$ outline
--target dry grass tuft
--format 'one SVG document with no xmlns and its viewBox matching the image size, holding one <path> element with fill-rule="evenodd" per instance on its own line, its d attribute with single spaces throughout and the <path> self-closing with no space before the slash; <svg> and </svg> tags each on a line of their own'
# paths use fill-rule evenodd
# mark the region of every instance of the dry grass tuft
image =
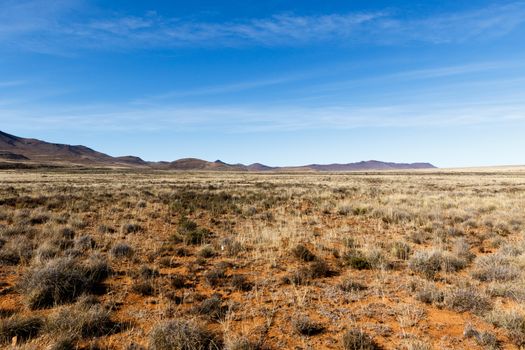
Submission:
<svg viewBox="0 0 525 350">
<path fill-rule="evenodd" d="M 119 330 L 119 325 L 111 320 L 111 311 L 103 306 L 98 304 L 94 304 L 89 298 L 83 298 L 74 305 L 68 307 L 64 307 L 50 317 L 45 328 L 52 334 L 57 334 L 70 340 L 83 339 L 89 339 L 106 335 L 112 334 Z"/>
<path fill-rule="evenodd" d="M 30 316 L 28 317 L 24 316 L 14 315 L 10 317 L 0 320 L 0 344 L 5 344 L 10 343 L 12 338 L 16 337 L 18 342 L 24 342 L 38 336 L 44 324 L 44 320 L 37 316 Z"/>
<path fill-rule="evenodd" d="M 200 326 L 193 322 L 182 320 L 170 320 L 162 323 L 156 326 L 149 335 L 149 346 L 150 350 L 219 350 L 223 348 L 221 339 L 214 333 L 205 328 Z"/>
<path fill-rule="evenodd" d="M 525 322 L 520 305 L 525 301 L 524 278 L 525 254 L 524 213 L 525 177 L 523 170 L 480 172 L 456 172 L 312 173 L 159 172 L 80 168 L 0 172 L 0 315 L 4 348 L 13 341 L 9 338 L 18 332 L 16 349 L 67 349 L 144 350 L 149 343 L 150 349 L 308 349 L 313 348 L 372 349 L 383 348 L 425 350 L 433 347 L 462 349 L 479 348 L 491 349 L 525 347 Z M 458 319 L 465 319 L 478 327 L 459 338 Z M 25 319 L 30 327 L 32 316 L 43 322 L 38 332 L 23 334 Z M 217 333 L 219 329 L 224 335 L 224 345 Z"/>
<path fill-rule="evenodd" d="M 26 302 L 31 309 L 45 308 L 75 301 L 79 297 L 84 294 L 94 292 L 99 284 L 109 275 L 109 268 L 106 262 L 102 260 L 93 260 L 83 263 L 73 258 L 57 258 L 28 272 L 23 278 L 19 284 L 19 288 L 26 298 Z"/>
<path fill-rule="evenodd" d="M 305 246 L 301 244 L 297 244 L 291 251 L 294 256 L 298 259 L 306 262 L 310 262 L 317 258 L 316 257 L 306 246 Z"/>
<path fill-rule="evenodd" d="M 295 332 L 301 335 L 308 336 L 313 336 L 321 333 L 325 330 L 325 326 L 318 322 L 313 321 L 307 316 L 301 315 L 303 316 L 297 316 L 292 319 L 292 326 Z"/>
<path fill-rule="evenodd" d="M 366 333 L 359 329 L 352 329 L 344 333 L 342 340 L 342 348 L 345 350 L 379 350 L 380 348 L 378 344 Z"/>
<path fill-rule="evenodd" d="M 492 303 L 488 297 L 482 294 L 472 287 L 467 287 L 463 288 L 456 288 L 445 293 L 444 302 L 445 306 L 455 311 L 460 312 L 465 312 L 469 311 L 477 314 L 481 314 L 492 309 Z"/>
</svg>

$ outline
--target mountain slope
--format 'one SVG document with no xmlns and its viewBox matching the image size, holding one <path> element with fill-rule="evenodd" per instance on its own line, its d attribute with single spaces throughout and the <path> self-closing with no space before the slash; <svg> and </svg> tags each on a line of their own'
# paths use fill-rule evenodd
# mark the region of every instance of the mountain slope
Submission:
<svg viewBox="0 0 525 350">
<path fill-rule="evenodd" d="M 75 146 L 63 144 L 50 143 L 35 139 L 18 137 L 0 131 L 0 159 L 16 160 L 14 157 L 18 157 L 18 160 L 29 160 L 35 162 L 56 162 L 78 164 L 101 165 L 105 164 L 109 165 L 132 164 L 147 164 L 138 157 L 118 157 L 116 158 L 81 145 Z"/>
<path fill-rule="evenodd" d="M 0 161 L 11 163 L 23 163 L 98 166 L 113 166 L 133 168 L 148 168 L 162 170 L 195 171 L 253 171 L 257 172 L 272 171 L 355 171 L 378 170 L 425 169 L 436 168 L 430 163 L 414 163 L 410 164 L 381 162 L 375 160 L 344 164 L 316 164 L 294 167 L 272 167 L 257 163 L 249 165 L 237 164 L 229 164 L 219 160 L 211 162 L 195 158 L 185 158 L 169 162 L 147 162 L 138 157 L 132 156 L 114 157 L 80 145 L 75 146 L 63 144 L 50 143 L 35 139 L 18 137 L 0 131 Z"/>
</svg>

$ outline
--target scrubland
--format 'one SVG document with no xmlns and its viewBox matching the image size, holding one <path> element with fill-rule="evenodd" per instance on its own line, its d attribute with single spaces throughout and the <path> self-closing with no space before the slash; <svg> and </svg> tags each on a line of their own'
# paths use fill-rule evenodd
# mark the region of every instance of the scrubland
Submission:
<svg viewBox="0 0 525 350">
<path fill-rule="evenodd" d="M 0 347 L 16 349 L 187 349 L 223 349 L 234 350 L 267 349 L 517 349 L 525 345 L 525 171 L 512 169 L 494 172 L 485 171 L 370 173 L 337 174 L 317 173 L 292 174 L 127 172 L 121 171 L 0 171 Z"/>
</svg>

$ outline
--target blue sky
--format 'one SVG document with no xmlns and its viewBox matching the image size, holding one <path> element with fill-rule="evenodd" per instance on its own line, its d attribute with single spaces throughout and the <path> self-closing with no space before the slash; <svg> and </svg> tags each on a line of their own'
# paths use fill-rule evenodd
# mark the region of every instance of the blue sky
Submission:
<svg viewBox="0 0 525 350">
<path fill-rule="evenodd" d="M 149 160 L 172 160 L 188 156 L 237 163 L 260 162 L 271 165 L 296 165 L 312 163 L 342 163 L 373 159 L 400 162 L 428 161 L 442 167 L 513 164 L 525 164 L 525 1 L 444 0 L 440 1 L 313 1 L 309 0 L 177 1 L 0 0 L 0 131 L 68 144 L 83 144 L 112 155 L 137 155 Z"/>
</svg>

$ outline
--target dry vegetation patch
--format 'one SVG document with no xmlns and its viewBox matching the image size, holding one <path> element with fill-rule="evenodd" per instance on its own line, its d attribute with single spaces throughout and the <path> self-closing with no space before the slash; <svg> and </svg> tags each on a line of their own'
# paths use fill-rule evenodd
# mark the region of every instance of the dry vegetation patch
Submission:
<svg viewBox="0 0 525 350">
<path fill-rule="evenodd" d="M 525 172 L 446 173 L 437 171 L 386 173 L 182 173 L 79 169 L 68 171 L 0 171 L 0 347 L 39 349 L 191 349 L 267 350 L 272 349 L 513 349 L 525 346 L 525 314 L 519 305 L 525 300 Z"/>
</svg>

